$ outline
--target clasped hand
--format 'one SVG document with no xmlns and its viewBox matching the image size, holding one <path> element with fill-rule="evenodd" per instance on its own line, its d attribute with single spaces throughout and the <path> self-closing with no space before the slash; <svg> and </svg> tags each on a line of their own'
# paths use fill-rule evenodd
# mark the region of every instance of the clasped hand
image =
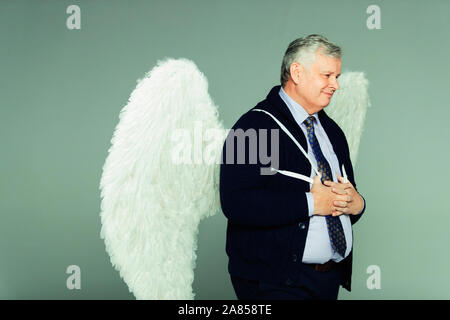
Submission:
<svg viewBox="0 0 450 320">
<path fill-rule="evenodd" d="M 342 214 L 350 214 L 354 215 L 358 214 L 362 211 L 364 203 L 362 198 L 350 182 L 345 183 L 342 177 L 338 176 L 339 183 L 329 181 L 325 181 L 323 185 L 320 179 L 316 174 L 312 187 L 310 191 L 313 195 L 314 201 L 314 215 L 327 215 L 338 216 Z"/>
</svg>

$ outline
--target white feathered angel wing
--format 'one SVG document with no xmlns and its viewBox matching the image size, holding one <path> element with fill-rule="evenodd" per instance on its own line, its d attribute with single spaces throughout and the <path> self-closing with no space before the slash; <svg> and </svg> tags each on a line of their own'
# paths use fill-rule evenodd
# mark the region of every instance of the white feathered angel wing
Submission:
<svg viewBox="0 0 450 320">
<path fill-rule="evenodd" d="M 326 112 L 341 128 L 345 133 L 349 146 L 352 163 L 355 164 L 357 158 L 360 141 L 364 126 L 367 109 L 370 105 L 368 90 L 368 82 L 363 72 L 343 72 L 339 79 L 340 88 L 335 93 L 330 103 L 326 108 Z"/>
<path fill-rule="evenodd" d="M 209 96 L 206 78 L 191 61 L 184 59 L 170 59 L 159 63 L 138 84 L 120 115 L 120 120 L 115 130 L 108 156 L 105 162 L 100 184 L 101 194 L 101 236 L 104 240 L 113 265 L 119 272 L 133 294 L 139 299 L 194 299 L 192 288 L 196 256 L 198 224 L 203 217 L 211 216 L 220 210 L 218 181 L 221 150 L 227 132 L 219 121 L 216 107 Z M 326 111 L 343 128 L 349 142 L 352 155 L 356 156 L 368 101 L 367 82 L 361 73 L 345 73 L 340 77 L 341 89 L 336 92 L 333 102 Z"/>
<path fill-rule="evenodd" d="M 220 154 L 226 133 L 218 119 L 217 109 L 208 94 L 207 80 L 192 61 L 184 59 L 161 61 L 140 81 L 120 114 L 120 120 L 115 130 L 108 156 L 105 162 L 100 184 L 101 194 L 101 236 L 104 240 L 112 263 L 137 299 L 193 299 L 192 286 L 196 256 L 198 224 L 202 218 L 216 213 L 220 208 L 218 192 L 218 181 Z"/>
</svg>

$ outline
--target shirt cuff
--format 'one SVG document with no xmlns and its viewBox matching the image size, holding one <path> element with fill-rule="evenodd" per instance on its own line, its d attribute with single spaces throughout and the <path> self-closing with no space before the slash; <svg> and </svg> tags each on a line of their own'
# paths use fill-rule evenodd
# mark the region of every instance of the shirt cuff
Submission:
<svg viewBox="0 0 450 320">
<path fill-rule="evenodd" d="M 311 192 L 306 192 L 307 201 L 308 207 L 308 213 L 310 217 L 313 216 L 314 212 L 314 200 L 313 196 Z"/>
</svg>

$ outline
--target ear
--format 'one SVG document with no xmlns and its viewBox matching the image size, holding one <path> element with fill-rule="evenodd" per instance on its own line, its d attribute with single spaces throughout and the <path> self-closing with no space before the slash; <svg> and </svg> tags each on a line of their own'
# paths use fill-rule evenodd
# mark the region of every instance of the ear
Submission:
<svg viewBox="0 0 450 320">
<path fill-rule="evenodd" d="M 303 65 L 297 62 L 293 62 L 290 66 L 290 75 L 293 82 L 297 85 L 300 83 L 304 70 L 304 69 Z"/>
</svg>

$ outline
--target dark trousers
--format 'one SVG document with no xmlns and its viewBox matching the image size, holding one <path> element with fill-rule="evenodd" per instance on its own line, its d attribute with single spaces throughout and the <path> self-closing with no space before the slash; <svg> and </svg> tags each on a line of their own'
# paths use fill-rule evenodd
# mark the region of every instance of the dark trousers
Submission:
<svg viewBox="0 0 450 320">
<path fill-rule="evenodd" d="M 332 270 L 325 272 L 316 271 L 313 265 L 301 264 L 299 267 L 299 273 L 298 280 L 291 285 L 281 284 L 272 284 L 256 280 L 252 280 L 231 276 L 231 280 L 236 294 L 239 300 L 329 300 L 336 300 L 338 296 L 341 274 L 341 268 L 339 264 L 335 266 Z"/>
</svg>

